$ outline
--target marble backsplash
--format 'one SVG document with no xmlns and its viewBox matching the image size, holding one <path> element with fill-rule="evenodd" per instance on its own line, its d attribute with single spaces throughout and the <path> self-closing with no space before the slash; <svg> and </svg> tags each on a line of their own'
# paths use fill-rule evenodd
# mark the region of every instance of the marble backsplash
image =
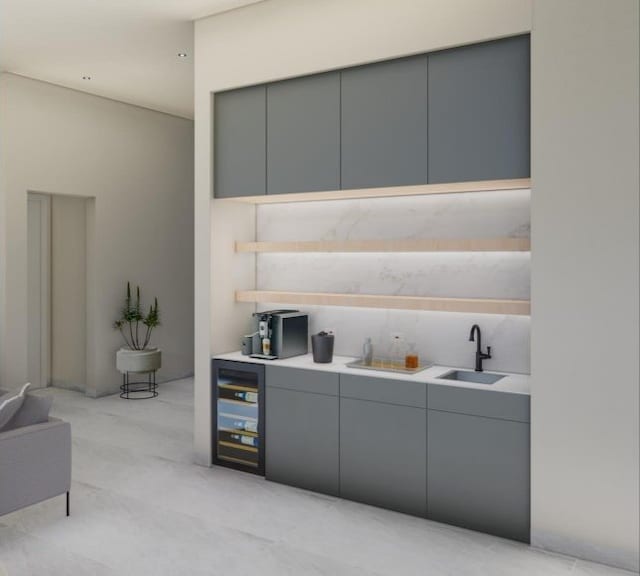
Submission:
<svg viewBox="0 0 640 576">
<path fill-rule="evenodd" d="M 497 253 L 278 253 L 258 254 L 256 260 L 256 289 L 267 290 L 462 297 L 529 299 L 530 287 L 530 253 Z M 261 241 L 426 238 L 527 237 L 530 225 L 529 190 L 461 194 L 259 205 L 256 216 L 256 240 Z M 521 373 L 529 373 L 529 317 L 477 314 L 426 312 L 339 307 L 305 306 L 310 315 L 310 331 L 333 330 L 336 335 L 336 355 L 359 356 L 365 337 L 372 337 L 375 349 L 384 353 L 389 346 L 391 332 L 401 332 L 407 341 L 415 342 L 422 358 L 444 365 L 472 367 L 475 347 L 468 339 L 470 326 L 477 322 L 483 330 L 483 344 L 492 346 L 493 359 L 486 362 L 487 369 Z M 284 306 L 264 304 L 259 309 L 280 308 Z"/>
<path fill-rule="evenodd" d="M 379 198 L 257 205 L 257 240 L 266 241 L 425 238 L 528 237 L 530 228 L 530 192 L 526 190 Z"/>
<path fill-rule="evenodd" d="M 286 291 L 356 293 L 416 296 L 529 299 L 530 291 L 530 253 L 322 253 L 260 254 L 257 261 L 257 273 L 259 289 Z"/>
</svg>

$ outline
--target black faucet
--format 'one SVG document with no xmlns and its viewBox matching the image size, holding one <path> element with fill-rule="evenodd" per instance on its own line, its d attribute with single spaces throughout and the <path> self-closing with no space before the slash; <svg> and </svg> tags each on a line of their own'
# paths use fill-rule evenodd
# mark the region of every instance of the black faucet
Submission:
<svg viewBox="0 0 640 576">
<path fill-rule="evenodd" d="M 469 341 L 476 341 L 477 345 L 476 353 L 475 358 L 475 371 L 482 372 L 483 370 L 482 364 L 483 360 L 491 358 L 491 346 L 487 347 L 487 352 L 485 353 L 482 352 L 481 338 L 481 332 L 480 327 L 476 324 L 474 324 L 471 329 L 469 339 Z M 477 333 L 477 338 L 475 337 L 475 333 Z"/>
</svg>

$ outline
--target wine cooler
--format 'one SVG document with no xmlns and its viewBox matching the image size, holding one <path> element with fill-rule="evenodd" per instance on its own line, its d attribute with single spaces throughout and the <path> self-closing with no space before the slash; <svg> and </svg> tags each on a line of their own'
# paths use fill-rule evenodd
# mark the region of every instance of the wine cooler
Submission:
<svg viewBox="0 0 640 576">
<path fill-rule="evenodd" d="M 213 463 L 263 475 L 264 469 L 264 365 L 223 360 L 212 360 L 213 438 Z"/>
</svg>

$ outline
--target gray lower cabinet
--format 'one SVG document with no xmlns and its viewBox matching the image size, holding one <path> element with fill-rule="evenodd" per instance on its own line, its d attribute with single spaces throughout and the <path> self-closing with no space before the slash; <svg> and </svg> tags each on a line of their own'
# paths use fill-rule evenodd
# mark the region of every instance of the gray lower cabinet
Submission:
<svg viewBox="0 0 640 576">
<path fill-rule="evenodd" d="M 333 72 L 278 82 L 267 85 L 267 194 L 276 194 L 340 189 L 340 72 Z"/>
<path fill-rule="evenodd" d="M 530 476 L 529 423 L 439 411 L 429 409 L 428 413 L 427 518 L 524 542 L 529 542 L 530 516 Z"/>
<path fill-rule="evenodd" d="M 341 94 L 342 100 L 341 119 L 342 189 L 409 185 L 427 183 L 427 56 L 423 55 L 342 70 Z"/>
<path fill-rule="evenodd" d="M 219 198 L 226 198 L 244 196 L 262 195 L 266 193 L 265 181 L 266 161 L 266 87 L 263 85 L 217 93 L 214 96 L 214 197 Z"/>
<path fill-rule="evenodd" d="M 297 390 L 272 385 L 281 383 L 280 377 L 288 369 L 278 369 L 275 373 L 267 366 L 266 376 L 265 425 L 266 450 L 265 457 L 266 479 L 332 495 L 339 495 L 339 396 Z M 320 384 L 318 376 L 324 376 L 328 390 L 337 390 L 337 375 L 295 369 L 290 371 L 295 378 L 304 377 L 305 373 L 316 378 L 316 386 Z M 283 382 L 287 385 L 292 381 L 288 378 Z"/>
<path fill-rule="evenodd" d="M 266 479 L 435 520 L 528 543 L 530 534 L 530 398 L 526 395 L 375 377 L 267 365 L 265 372 L 266 394 L 265 407 Z"/>
<path fill-rule="evenodd" d="M 429 112 L 428 141 L 428 181 L 433 183 L 518 178 L 528 177 L 530 173 L 530 69 L 529 36 L 525 35 L 431 53 L 428 57 L 428 108 Z"/>
<path fill-rule="evenodd" d="M 340 495 L 345 498 L 424 517 L 426 510 L 426 410 L 422 408 L 389 404 L 351 398 L 340 398 Z"/>
</svg>

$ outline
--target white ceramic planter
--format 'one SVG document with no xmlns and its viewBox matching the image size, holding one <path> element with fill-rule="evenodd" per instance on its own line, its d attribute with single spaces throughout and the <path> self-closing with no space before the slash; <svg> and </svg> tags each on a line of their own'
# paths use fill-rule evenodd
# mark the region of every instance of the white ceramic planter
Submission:
<svg viewBox="0 0 640 576">
<path fill-rule="evenodd" d="M 144 350 L 135 350 L 128 348 L 121 348 L 116 355 L 116 366 L 119 372 L 124 373 L 128 372 L 139 373 L 151 372 L 157 370 L 161 367 L 161 351 L 157 348 L 152 348 Z"/>
</svg>

